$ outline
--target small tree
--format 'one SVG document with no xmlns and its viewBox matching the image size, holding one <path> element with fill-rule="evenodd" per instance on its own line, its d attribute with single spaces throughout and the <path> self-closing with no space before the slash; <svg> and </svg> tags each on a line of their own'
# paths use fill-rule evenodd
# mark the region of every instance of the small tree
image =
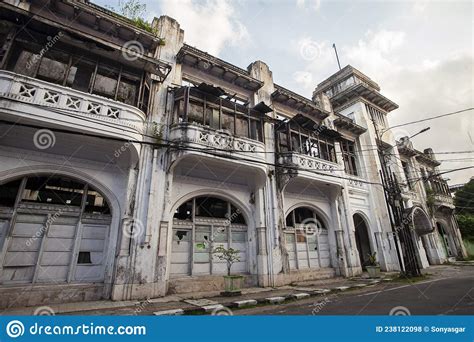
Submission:
<svg viewBox="0 0 474 342">
<path fill-rule="evenodd" d="M 377 252 L 372 252 L 374 253 L 368 253 L 368 258 L 369 266 L 379 266 L 379 264 L 377 260 L 376 253 Z"/>
<path fill-rule="evenodd" d="M 228 249 L 225 248 L 221 246 L 219 246 L 214 249 L 212 253 L 216 256 L 217 259 L 222 261 L 226 261 L 227 265 L 227 275 L 230 276 L 231 274 L 231 268 L 234 263 L 240 261 L 240 255 L 239 257 L 240 250 L 234 249 L 229 247 Z"/>
<path fill-rule="evenodd" d="M 106 8 L 107 8 L 133 21 L 136 26 L 147 31 L 151 33 L 158 34 L 153 29 L 150 23 L 146 20 L 144 18 L 147 12 L 146 4 L 142 3 L 142 0 L 119 0 L 117 8 L 106 4 Z M 164 44 L 164 41 L 160 41 L 160 44 Z"/>
</svg>

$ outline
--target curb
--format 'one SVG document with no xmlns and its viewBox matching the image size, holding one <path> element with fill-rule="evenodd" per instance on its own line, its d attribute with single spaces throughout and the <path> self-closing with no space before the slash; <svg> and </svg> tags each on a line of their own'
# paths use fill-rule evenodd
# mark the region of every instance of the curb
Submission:
<svg viewBox="0 0 474 342">
<path fill-rule="evenodd" d="M 252 299 L 245 299 L 226 303 L 203 306 L 198 306 L 188 307 L 181 309 L 175 309 L 159 311 L 154 312 L 154 315 L 160 316 L 171 315 L 200 315 L 223 310 L 228 311 L 231 309 L 237 309 L 248 308 L 260 305 L 277 305 L 290 300 L 294 301 L 307 299 L 311 297 L 320 296 L 331 293 L 344 292 L 350 289 L 369 287 L 375 286 L 383 281 L 391 281 L 392 279 L 383 278 L 381 279 L 374 279 L 367 283 L 361 283 L 344 286 L 340 286 L 332 288 L 318 288 L 307 292 L 291 293 L 285 296 L 280 296 Z"/>
</svg>

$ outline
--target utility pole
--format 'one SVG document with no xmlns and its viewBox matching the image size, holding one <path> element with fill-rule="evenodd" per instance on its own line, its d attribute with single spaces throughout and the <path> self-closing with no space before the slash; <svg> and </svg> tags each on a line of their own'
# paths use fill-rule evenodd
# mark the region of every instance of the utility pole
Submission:
<svg viewBox="0 0 474 342">
<path fill-rule="evenodd" d="M 341 67 L 338 55 L 337 50 L 335 43 L 333 43 L 333 48 L 334 48 L 337 61 L 339 68 L 340 71 L 341 69 Z"/>
<path fill-rule="evenodd" d="M 379 133 L 375 119 L 371 117 L 372 122 L 374 126 L 377 141 L 376 141 L 378 153 L 381 165 L 380 176 L 384 190 L 385 197 L 389 213 L 390 222 L 394 233 L 397 255 L 402 274 L 408 277 L 420 276 L 421 274 L 419 263 L 416 254 L 415 245 L 410 227 L 410 223 L 406 218 L 404 214 L 404 205 L 401 193 L 401 188 L 394 173 L 389 169 Z"/>
</svg>

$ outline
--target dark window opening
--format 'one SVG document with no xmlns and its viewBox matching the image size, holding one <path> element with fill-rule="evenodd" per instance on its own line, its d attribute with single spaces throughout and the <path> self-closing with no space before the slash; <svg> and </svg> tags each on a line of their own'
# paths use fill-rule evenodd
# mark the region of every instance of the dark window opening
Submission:
<svg viewBox="0 0 474 342">
<path fill-rule="evenodd" d="M 184 220 L 191 220 L 192 218 L 192 201 L 187 201 L 189 202 L 186 202 L 176 209 L 174 216 L 175 219 Z"/>
<path fill-rule="evenodd" d="M 290 228 L 300 224 L 312 225 L 315 224 L 319 227 L 318 228 L 326 229 L 320 216 L 312 209 L 308 207 L 298 207 L 288 214 L 286 218 L 286 226 Z M 316 227 L 307 226 L 308 229 L 315 229 Z"/>
<path fill-rule="evenodd" d="M 107 202 L 103 196 L 98 192 L 89 187 L 87 193 L 87 197 L 86 201 L 85 210 L 86 213 L 99 214 L 110 214 L 110 208 Z"/>
<path fill-rule="evenodd" d="M 245 219 L 240 209 L 238 209 L 232 205 L 231 206 L 231 216 L 228 220 L 232 223 L 239 224 L 246 224 Z"/>
<path fill-rule="evenodd" d="M 91 257 L 91 253 L 88 251 L 80 251 L 78 255 L 78 258 L 77 263 L 80 264 L 92 264 Z"/>
<path fill-rule="evenodd" d="M 174 93 L 173 123 L 193 123 L 206 126 L 218 130 L 225 130 L 234 135 L 259 141 L 263 141 L 262 114 L 223 97 L 219 97 L 206 93 L 202 92 L 195 87 L 184 87 L 177 89 Z"/>
<path fill-rule="evenodd" d="M 188 241 L 188 231 L 181 230 L 177 230 L 176 232 L 175 230 L 175 235 L 177 239 L 177 240 L 178 245 L 181 241 Z"/>
<path fill-rule="evenodd" d="M 223 219 L 227 220 L 229 224 L 246 224 L 242 211 L 233 205 L 226 201 L 218 198 L 202 196 L 201 197 L 197 197 L 184 203 L 175 210 L 174 218 L 180 220 L 192 220 L 193 216 L 193 206 L 195 209 L 194 217 L 198 217 L 206 218 Z"/>
<path fill-rule="evenodd" d="M 357 158 L 355 150 L 355 143 L 352 141 L 346 140 L 342 140 L 341 143 L 341 149 L 346 173 L 356 176 L 358 176 L 357 163 Z"/>
<path fill-rule="evenodd" d="M 202 217 L 221 218 L 227 218 L 228 207 L 227 202 L 217 198 L 209 197 L 197 197 L 196 200 L 196 216 Z"/>
<path fill-rule="evenodd" d="M 17 180 L 13 181 L 0 186 L 0 206 L 10 207 L 14 206 L 21 182 L 21 178 Z"/>
<path fill-rule="evenodd" d="M 95 62 L 84 60 L 86 59 L 73 57 L 72 62 L 71 68 L 69 70 L 68 76 L 66 82 L 66 86 L 72 87 L 74 89 L 85 92 L 89 92 L 91 85 L 92 80 L 95 70 Z"/>
<path fill-rule="evenodd" d="M 32 43 L 30 38 L 21 34 L 14 43 L 7 64 L 7 69 L 23 75 L 72 88 L 84 92 L 92 93 L 138 107 L 146 113 L 149 99 L 149 85 L 142 81 L 143 71 L 121 65 L 111 60 L 97 57 L 90 60 L 82 56 L 86 55 L 77 49 L 58 41 L 48 51 L 44 52 L 44 45 Z M 140 87 L 143 82 L 142 93 L 140 94 Z M 38 38 L 39 43 L 44 38 Z"/>
<path fill-rule="evenodd" d="M 303 128 L 297 124 L 293 123 L 279 124 L 278 143 L 278 150 L 281 152 L 286 152 L 291 151 L 309 156 L 326 160 L 332 162 L 336 162 L 336 157 L 334 144 L 335 143 L 333 138 L 320 134 L 314 134 L 313 131 Z"/>
<path fill-rule="evenodd" d="M 22 198 L 22 201 L 26 202 L 30 202 L 76 206 L 81 206 L 82 195 L 84 191 L 84 184 L 70 179 L 64 178 L 35 177 L 35 178 L 28 178 Z"/>
</svg>

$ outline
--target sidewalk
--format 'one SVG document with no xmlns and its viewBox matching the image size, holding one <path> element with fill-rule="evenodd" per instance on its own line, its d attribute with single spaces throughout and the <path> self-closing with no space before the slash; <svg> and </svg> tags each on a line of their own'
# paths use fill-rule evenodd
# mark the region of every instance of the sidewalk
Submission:
<svg viewBox="0 0 474 342">
<path fill-rule="evenodd" d="M 381 279 L 369 279 L 366 274 L 362 277 L 346 278 L 341 277 L 319 280 L 301 282 L 286 286 L 275 288 L 244 288 L 241 296 L 229 297 L 220 296 L 220 292 L 203 292 L 175 295 L 140 301 L 112 301 L 108 300 L 59 304 L 53 304 L 43 308 L 42 312 L 60 315 L 176 315 L 212 314 L 223 315 L 229 314 L 227 308 L 231 309 L 260 305 L 281 303 L 285 301 L 304 299 L 313 296 L 319 296 L 340 291 L 375 286 L 382 281 L 389 281 L 399 275 L 395 272 L 391 273 L 384 272 Z M 0 313 L 2 315 L 32 315 L 38 307 L 8 308 Z"/>
</svg>

